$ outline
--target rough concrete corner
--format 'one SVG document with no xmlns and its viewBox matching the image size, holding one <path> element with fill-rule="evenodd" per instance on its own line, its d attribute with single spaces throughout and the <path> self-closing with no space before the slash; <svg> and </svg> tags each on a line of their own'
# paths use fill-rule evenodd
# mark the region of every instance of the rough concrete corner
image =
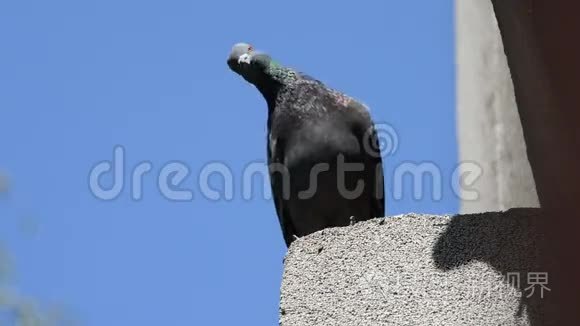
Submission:
<svg viewBox="0 0 580 326">
<path fill-rule="evenodd" d="M 529 273 L 543 272 L 538 262 L 540 255 L 538 243 L 543 235 L 537 228 L 539 209 L 511 209 L 506 212 L 451 216 L 440 216 L 411 214 L 362 222 L 350 227 L 327 229 L 297 240 L 290 248 L 286 258 L 280 305 L 280 322 L 282 326 L 308 325 L 547 325 L 540 288 L 530 295 Z M 544 290 L 543 295 L 548 296 L 551 292 Z"/>
</svg>

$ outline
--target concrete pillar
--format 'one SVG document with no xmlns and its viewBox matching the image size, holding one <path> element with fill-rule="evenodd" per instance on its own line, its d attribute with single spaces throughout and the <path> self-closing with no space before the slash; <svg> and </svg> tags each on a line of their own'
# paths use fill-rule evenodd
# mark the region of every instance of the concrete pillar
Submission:
<svg viewBox="0 0 580 326">
<path fill-rule="evenodd" d="M 472 188 L 479 192 L 479 198 L 473 201 L 463 200 L 461 206 L 461 213 L 471 213 L 504 210 L 515 207 L 539 207 L 535 184 L 527 155 L 521 124 L 515 100 L 513 86 L 491 0 L 456 0 L 456 44 L 457 126 L 460 162 L 472 161 L 481 167 L 483 173 Z"/>
</svg>

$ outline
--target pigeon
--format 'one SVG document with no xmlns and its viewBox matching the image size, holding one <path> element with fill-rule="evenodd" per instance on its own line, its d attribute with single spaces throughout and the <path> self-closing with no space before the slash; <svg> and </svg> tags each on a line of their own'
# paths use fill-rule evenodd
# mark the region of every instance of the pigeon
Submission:
<svg viewBox="0 0 580 326">
<path fill-rule="evenodd" d="M 246 43 L 234 44 L 227 60 L 229 68 L 255 86 L 264 98 L 268 109 L 267 124 L 267 160 L 274 204 L 286 246 L 289 247 L 294 240 L 317 231 L 332 227 L 350 226 L 354 221 L 362 221 L 385 215 L 384 184 L 381 153 L 376 129 L 367 107 L 351 97 L 328 87 L 317 79 L 280 64 L 267 54 Z"/>
</svg>

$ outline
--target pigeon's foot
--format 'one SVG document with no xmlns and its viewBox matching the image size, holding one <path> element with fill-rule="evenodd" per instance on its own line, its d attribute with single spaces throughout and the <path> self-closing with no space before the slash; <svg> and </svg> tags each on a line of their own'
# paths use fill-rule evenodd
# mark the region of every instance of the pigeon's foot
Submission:
<svg viewBox="0 0 580 326">
<path fill-rule="evenodd" d="M 356 218 L 354 217 L 356 216 L 351 216 L 350 219 L 350 226 L 352 226 L 356 224 L 357 222 Z"/>
</svg>

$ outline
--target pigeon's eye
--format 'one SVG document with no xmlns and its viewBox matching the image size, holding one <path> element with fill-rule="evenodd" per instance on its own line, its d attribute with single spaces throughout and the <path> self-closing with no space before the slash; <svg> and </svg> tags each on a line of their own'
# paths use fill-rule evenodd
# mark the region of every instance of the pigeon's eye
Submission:
<svg viewBox="0 0 580 326">
<path fill-rule="evenodd" d="M 253 46 L 250 45 L 248 48 L 249 53 L 250 52 L 253 51 Z"/>
</svg>

